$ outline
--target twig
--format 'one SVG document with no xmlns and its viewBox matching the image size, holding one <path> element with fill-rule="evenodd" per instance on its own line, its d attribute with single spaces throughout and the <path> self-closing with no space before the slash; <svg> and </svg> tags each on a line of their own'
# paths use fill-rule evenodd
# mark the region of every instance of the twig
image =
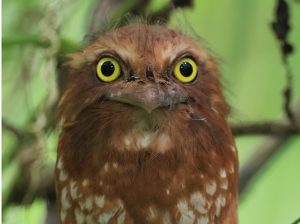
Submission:
<svg viewBox="0 0 300 224">
<path fill-rule="evenodd" d="M 300 222 L 300 217 L 292 223 L 293 224 L 299 224 Z"/>
<path fill-rule="evenodd" d="M 293 49 L 293 45 L 289 42 L 287 38 L 290 31 L 289 16 L 289 6 L 286 0 L 278 0 L 277 2 L 276 13 L 274 21 L 272 23 L 272 28 L 275 35 L 279 41 L 281 46 L 281 55 L 283 64 L 286 71 L 285 73 L 286 79 L 286 85 L 283 90 L 284 104 L 284 110 L 290 122 L 292 123 L 296 120 L 291 110 L 290 106 L 292 95 L 292 80 L 293 76 L 288 63 L 288 56 L 292 55 Z"/>
<path fill-rule="evenodd" d="M 21 130 L 10 123 L 6 120 L 7 119 L 2 118 L 2 127 L 7 130 L 14 134 L 19 141 L 23 140 L 26 135 L 24 131 L 22 130 Z"/>
<path fill-rule="evenodd" d="M 16 36 L 11 36 L 7 37 L 7 36 L 2 38 L 2 43 L 4 47 L 10 47 L 13 45 L 27 45 L 29 44 L 38 47 L 46 48 L 50 46 L 50 42 L 47 40 L 43 39 L 39 36 L 33 35 L 19 34 Z"/>
<path fill-rule="evenodd" d="M 52 47 L 52 44 L 50 40 L 43 39 L 42 37 L 38 36 L 22 34 L 17 35 L 19 36 L 7 36 L 2 38 L 2 41 L 3 47 L 22 46 L 22 47 L 26 45 L 33 45 L 33 46 L 47 49 Z M 80 49 L 81 45 L 81 44 L 75 42 L 70 40 L 63 37 L 60 37 L 59 42 L 60 47 L 58 53 L 60 55 L 76 51 Z"/>
<path fill-rule="evenodd" d="M 286 83 L 287 81 L 285 88 L 283 89 L 284 103 L 284 110 L 290 122 L 291 123 L 295 122 L 295 118 L 290 107 L 292 96 L 293 91 L 292 86 L 292 79 L 293 77 L 288 64 L 287 60 L 284 60 L 284 65 L 286 72 Z"/>
<path fill-rule="evenodd" d="M 300 134 L 300 126 L 295 124 L 295 125 L 283 123 L 279 123 L 274 121 L 275 122 L 259 122 L 247 123 L 231 124 L 232 132 L 233 130 L 234 135 L 238 136 L 243 135 L 293 135 Z"/>
</svg>

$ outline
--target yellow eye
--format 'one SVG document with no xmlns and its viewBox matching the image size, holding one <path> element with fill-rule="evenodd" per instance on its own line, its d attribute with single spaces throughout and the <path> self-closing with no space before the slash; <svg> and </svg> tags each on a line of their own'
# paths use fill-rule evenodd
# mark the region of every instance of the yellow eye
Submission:
<svg viewBox="0 0 300 224">
<path fill-rule="evenodd" d="M 101 61 L 98 62 L 96 70 L 97 70 L 97 74 L 100 80 L 104 82 L 111 82 L 115 80 L 119 77 L 121 73 L 121 69 L 119 64 L 118 61 L 111 57 L 105 57 L 99 60 Z"/>
<path fill-rule="evenodd" d="M 193 59 L 186 57 L 176 63 L 176 64 L 173 71 L 174 76 L 181 82 L 183 83 L 187 83 L 191 82 L 196 79 L 197 73 L 197 67 L 196 63 Z"/>
</svg>

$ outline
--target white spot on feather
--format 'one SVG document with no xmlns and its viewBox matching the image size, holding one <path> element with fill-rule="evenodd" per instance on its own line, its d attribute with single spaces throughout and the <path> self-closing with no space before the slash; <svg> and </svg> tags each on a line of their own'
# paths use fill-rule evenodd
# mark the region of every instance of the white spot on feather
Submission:
<svg viewBox="0 0 300 224">
<path fill-rule="evenodd" d="M 210 219 L 206 216 L 202 216 L 197 220 L 197 224 L 208 224 L 209 220 Z"/>
<path fill-rule="evenodd" d="M 117 219 L 117 224 L 124 224 L 125 222 L 125 216 L 126 216 L 125 212 L 122 212 Z"/>
<path fill-rule="evenodd" d="M 103 208 L 105 202 L 105 198 L 102 194 L 101 196 L 97 196 L 95 197 L 95 201 L 96 205 L 100 208 Z"/>
<path fill-rule="evenodd" d="M 127 150 L 132 150 L 136 151 L 145 149 L 150 147 L 158 152 L 163 153 L 168 150 L 169 150 L 172 144 L 171 140 L 168 134 L 164 133 L 153 132 L 143 131 L 139 131 L 135 132 L 130 132 L 124 136 L 123 141 L 123 145 L 115 145 L 119 148 Z M 137 130 L 139 130 L 144 127 L 142 126 L 143 127 L 138 127 Z"/>
<path fill-rule="evenodd" d="M 93 203 L 92 196 L 89 196 L 85 201 L 85 208 L 89 211 L 91 211 L 93 208 Z"/>
<path fill-rule="evenodd" d="M 93 218 L 92 214 L 88 214 L 86 217 L 86 223 L 89 224 L 95 224 L 95 222 Z"/>
<path fill-rule="evenodd" d="M 150 144 L 152 140 L 153 136 L 153 134 L 147 133 L 146 132 L 143 136 L 139 136 L 137 139 L 137 147 L 142 149 L 148 147 Z"/>
<path fill-rule="evenodd" d="M 206 192 L 210 195 L 214 195 L 216 191 L 216 188 L 217 186 L 215 181 L 210 182 L 212 183 L 207 184 L 205 190 L 206 188 Z"/>
<path fill-rule="evenodd" d="M 166 212 L 163 217 L 163 222 L 161 223 L 166 224 L 172 224 L 171 217 L 169 212 Z"/>
<path fill-rule="evenodd" d="M 235 172 L 234 169 L 234 167 L 232 163 L 231 164 L 229 170 L 230 175 L 231 174 Z"/>
<path fill-rule="evenodd" d="M 227 179 L 223 179 L 220 185 L 220 188 L 226 190 L 228 189 L 228 180 Z"/>
<path fill-rule="evenodd" d="M 91 211 L 93 208 L 93 202 L 92 197 L 91 195 L 87 197 L 83 202 L 81 200 L 79 203 L 81 209 L 84 210 Z"/>
<path fill-rule="evenodd" d="M 206 209 L 207 199 L 199 192 L 197 192 L 191 195 L 191 203 L 195 209 L 196 210 L 200 213 L 204 214 L 208 212 L 207 207 Z"/>
<path fill-rule="evenodd" d="M 227 176 L 226 171 L 223 167 L 221 170 L 220 168 L 220 177 L 222 178 L 226 178 Z"/>
<path fill-rule="evenodd" d="M 104 165 L 104 171 L 107 172 L 108 172 L 109 165 L 110 164 L 106 163 Z"/>
<path fill-rule="evenodd" d="M 220 197 L 219 195 L 215 202 L 216 209 L 215 213 L 217 217 L 219 217 L 221 213 L 221 207 L 224 207 L 226 204 L 226 198 L 224 196 L 220 195 Z"/>
<path fill-rule="evenodd" d="M 85 217 L 84 215 L 79 208 L 75 208 L 75 212 L 74 210 L 75 216 L 76 224 L 83 224 L 85 221 Z"/>
<path fill-rule="evenodd" d="M 98 219 L 99 223 L 109 223 L 109 222 L 113 216 L 114 216 L 116 211 L 112 210 L 113 211 L 107 212 L 100 214 Z"/>
<path fill-rule="evenodd" d="M 124 143 L 127 149 L 128 148 L 132 145 L 132 143 L 131 139 L 127 136 L 125 136 L 123 142 L 124 140 Z"/>
<path fill-rule="evenodd" d="M 62 169 L 63 167 L 63 161 L 61 157 L 58 158 L 57 167 L 58 169 Z"/>
<path fill-rule="evenodd" d="M 163 153 L 170 149 L 170 148 L 172 144 L 171 145 L 171 140 L 169 136 L 170 135 L 168 135 L 164 133 L 160 135 L 159 135 L 157 139 L 156 147 L 158 150 L 158 152 Z"/>
<path fill-rule="evenodd" d="M 63 181 L 67 180 L 68 175 L 67 174 L 62 168 L 59 174 L 59 180 L 63 182 Z"/>
<path fill-rule="evenodd" d="M 115 169 L 118 168 L 118 163 L 114 162 L 113 165 L 113 166 Z"/>
<path fill-rule="evenodd" d="M 150 208 L 149 206 L 148 212 L 148 216 L 150 221 L 155 219 L 158 215 L 158 211 L 155 207 L 151 206 Z"/>
<path fill-rule="evenodd" d="M 220 204 L 215 203 L 216 205 L 215 215 L 218 217 L 219 217 L 221 212 L 221 208 Z"/>
<path fill-rule="evenodd" d="M 60 212 L 60 217 L 62 222 L 64 222 L 66 217 L 66 212 L 63 208 Z"/>
<path fill-rule="evenodd" d="M 190 224 L 194 223 L 195 217 L 195 215 L 193 211 L 188 208 L 188 205 L 186 201 L 185 200 L 181 200 L 177 205 L 178 209 L 181 214 L 180 221 L 179 219 L 179 224 Z"/>
<path fill-rule="evenodd" d="M 89 180 L 85 179 L 84 179 L 82 183 L 82 186 L 85 187 L 89 184 Z"/>
<path fill-rule="evenodd" d="M 61 201 L 62 209 L 65 209 L 66 210 L 70 208 L 71 206 L 70 202 L 69 201 L 68 195 L 66 194 L 68 194 L 67 187 L 64 187 L 61 192 Z"/>
<path fill-rule="evenodd" d="M 77 199 L 78 195 L 77 194 L 77 186 L 76 182 L 72 181 L 70 183 L 70 193 L 71 197 L 73 200 Z"/>
<path fill-rule="evenodd" d="M 167 196 L 168 195 L 170 195 L 170 190 L 168 188 L 166 191 Z"/>
</svg>

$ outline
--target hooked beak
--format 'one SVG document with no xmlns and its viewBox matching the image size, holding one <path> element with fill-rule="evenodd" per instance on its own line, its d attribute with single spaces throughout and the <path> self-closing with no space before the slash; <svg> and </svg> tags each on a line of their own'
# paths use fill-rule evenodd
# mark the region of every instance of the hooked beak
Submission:
<svg viewBox="0 0 300 224">
<path fill-rule="evenodd" d="M 115 91 L 112 91 L 106 95 L 106 98 L 110 100 L 119 102 L 127 104 L 138 107 L 145 110 L 149 114 L 154 110 L 158 108 L 165 107 L 171 107 L 175 105 L 180 103 L 184 103 L 188 102 L 189 97 L 181 91 L 177 90 L 173 88 L 161 90 L 157 86 L 151 85 L 147 85 L 142 88 L 134 89 L 123 89 Z"/>
</svg>

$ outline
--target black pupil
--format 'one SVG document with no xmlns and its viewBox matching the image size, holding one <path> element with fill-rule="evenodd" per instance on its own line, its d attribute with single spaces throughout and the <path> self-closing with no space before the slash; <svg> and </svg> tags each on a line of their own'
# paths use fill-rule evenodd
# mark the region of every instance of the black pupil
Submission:
<svg viewBox="0 0 300 224">
<path fill-rule="evenodd" d="M 191 75 L 193 71 L 193 69 L 192 65 L 188 62 L 184 62 L 182 63 L 181 63 L 180 67 L 180 71 L 183 76 L 187 77 Z"/>
<path fill-rule="evenodd" d="M 101 71 L 104 76 L 110 76 L 114 73 L 115 69 L 115 68 L 114 64 L 110 61 L 107 61 L 103 63 L 101 67 Z"/>
</svg>

